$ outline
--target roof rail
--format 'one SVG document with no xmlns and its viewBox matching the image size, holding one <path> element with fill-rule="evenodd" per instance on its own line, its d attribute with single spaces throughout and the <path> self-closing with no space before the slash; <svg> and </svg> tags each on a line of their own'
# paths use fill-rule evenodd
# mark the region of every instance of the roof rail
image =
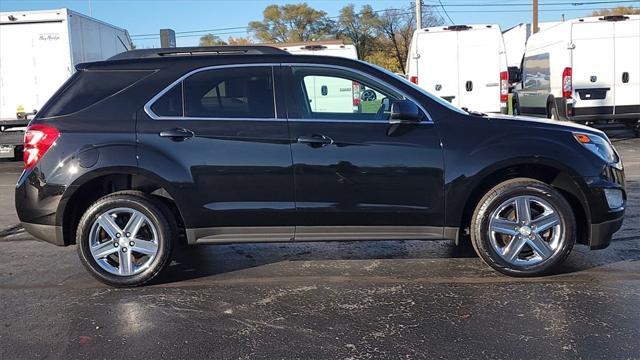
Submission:
<svg viewBox="0 0 640 360">
<path fill-rule="evenodd" d="M 165 48 L 144 49 L 127 51 L 115 55 L 107 60 L 135 59 L 161 57 L 180 56 L 207 55 L 238 55 L 243 54 L 252 55 L 256 55 L 260 54 L 265 55 L 291 55 L 288 52 L 271 46 L 212 46 L 208 47 L 187 47 Z"/>
</svg>

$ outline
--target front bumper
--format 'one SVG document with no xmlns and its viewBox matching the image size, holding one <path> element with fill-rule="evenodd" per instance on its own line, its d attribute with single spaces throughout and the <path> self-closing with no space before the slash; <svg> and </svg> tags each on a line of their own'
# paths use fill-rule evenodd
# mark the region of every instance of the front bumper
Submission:
<svg viewBox="0 0 640 360">
<path fill-rule="evenodd" d="M 62 226 L 48 225 L 38 224 L 32 223 L 22 222 L 23 229 L 36 238 L 59 246 L 63 246 L 67 245 L 64 240 Z"/>
<path fill-rule="evenodd" d="M 603 249 L 609 246 L 613 234 L 620 229 L 623 223 L 624 216 L 624 211 L 622 211 L 619 218 L 607 221 L 597 224 L 591 224 L 591 237 L 590 241 L 589 246 L 591 250 Z"/>
</svg>

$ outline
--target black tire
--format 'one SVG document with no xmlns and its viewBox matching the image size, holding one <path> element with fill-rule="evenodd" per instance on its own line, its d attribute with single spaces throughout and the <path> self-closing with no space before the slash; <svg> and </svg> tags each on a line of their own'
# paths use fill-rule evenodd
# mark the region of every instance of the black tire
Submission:
<svg viewBox="0 0 640 360">
<path fill-rule="evenodd" d="M 488 192 L 479 202 L 473 214 L 471 224 L 471 239 L 475 251 L 484 262 L 496 270 L 507 275 L 521 277 L 544 275 L 554 271 L 569 255 L 575 243 L 576 226 L 574 214 L 571 207 L 562 194 L 543 182 L 527 178 L 517 178 L 500 183 Z M 521 266 L 510 263 L 501 257 L 494 248 L 489 237 L 489 223 L 491 214 L 502 204 L 518 196 L 531 196 L 540 198 L 551 204 L 558 215 L 561 229 L 557 247 L 549 258 L 537 264 L 529 266 Z"/>
<path fill-rule="evenodd" d="M 521 115 L 520 106 L 519 108 L 519 104 L 517 101 L 513 103 L 513 116 L 517 116 Z"/>
<path fill-rule="evenodd" d="M 555 105 L 553 103 L 549 103 L 547 107 L 547 118 L 554 120 L 560 120 L 559 114 L 557 109 Z"/>
<path fill-rule="evenodd" d="M 171 213 L 162 202 L 147 194 L 135 191 L 123 191 L 104 196 L 91 205 L 82 216 L 77 229 L 76 241 L 78 254 L 83 266 L 98 280 L 113 287 L 133 287 L 145 284 L 152 280 L 163 270 L 170 260 L 174 241 L 177 237 L 177 228 L 175 219 L 166 215 Z M 153 224 L 157 230 L 158 243 L 156 256 L 143 271 L 130 276 L 114 275 L 100 267 L 94 259 L 89 248 L 89 237 L 92 226 L 99 216 L 106 211 L 117 208 L 128 208 L 136 210 L 145 215 Z"/>
</svg>

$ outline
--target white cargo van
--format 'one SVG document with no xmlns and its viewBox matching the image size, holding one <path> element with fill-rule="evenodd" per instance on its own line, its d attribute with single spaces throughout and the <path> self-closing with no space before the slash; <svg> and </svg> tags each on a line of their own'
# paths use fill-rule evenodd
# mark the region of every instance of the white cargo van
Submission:
<svg viewBox="0 0 640 360">
<path fill-rule="evenodd" d="M 506 105 L 508 98 L 508 81 L 507 62 L 502 34 L 499 25 L 456 25 L 445 27 L 434 27 L 415 30 L 408 55 L 406 74 L 409 80 L 426 90 L 447 100 L 457 106 L 482 112 L 493 113 L 506 112 Z"/>
<path fill-rule="evenodd" d="M 341 79 L 336 77 L 310 76 L 304 76 L 305 90 L 310 101 L 311 110 L 315 112 L 358 112 L 362 110 L 363 103 L 361 97 L 365 90 L 358 82 L 347 79 Z M 320 41 L 301 43 L 282 43 L 270 45 L 289 52 L 295 55 L 308 55 L 331 56 L 342 57 L 350 59 L 358 59 L 357 51 L 354 45 L 350 44 L 346 44 L 341 40 L 327 40 L 325 41 Z M 370 96 L 372 92 L 367 92 L 365 96 Z M 370 104 L 366 103 L 365 107 Z"/>
<path fill-rule="evenodd" d="M 640 15 L 593 17 L 565 21 L 533 35 L 528 39 L 522 68 L 522 82 L 514 96 L 514 109 L 521 114 L 545 116 L 549 118 L 566 119 L 578 122 L 590 122 L 602 120 L 619 120 L 635 125 L 640 117 Z"/>
<path fill-rule="evenodd" d="M 22 131 L 29 119 L 75 71 L 75 65 L 79 63 L 103 60 L 133 47 L 127 31 L 67 9 L 56 10 L 1 12 L 0 17 L 0 157 L 14 157 L 14 148 L 22 144 Z"/>
</svg>

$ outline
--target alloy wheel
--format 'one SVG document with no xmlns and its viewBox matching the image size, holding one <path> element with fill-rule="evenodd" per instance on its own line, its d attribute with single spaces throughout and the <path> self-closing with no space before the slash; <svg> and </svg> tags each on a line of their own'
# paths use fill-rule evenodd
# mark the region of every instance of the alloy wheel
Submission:
<svg viewBox="0 0 640 360">
<path fill-rule="evenodd" d="M 516 196 L 505 201 L 491 213 L 488 230 L 488 234 L 492 247 L 501 258 L 510 264 L 525 267 L 537 265 L 553 257 L 561 247 L 563 224 L 557 210 L 548 202 L 539 196 Z"/>
<path fill-rule="evenodd" d="M 122 276 L 129 276 L 137 274 L 148 268 L 158 254 L 158 231 L 152 221 L 140 211 L 130 208 L 115 208 L 100 214 L 92 224 L 89 236 L 89 248 L 94 261 L 103 269 L 112 274 Z"/>
</svg>

